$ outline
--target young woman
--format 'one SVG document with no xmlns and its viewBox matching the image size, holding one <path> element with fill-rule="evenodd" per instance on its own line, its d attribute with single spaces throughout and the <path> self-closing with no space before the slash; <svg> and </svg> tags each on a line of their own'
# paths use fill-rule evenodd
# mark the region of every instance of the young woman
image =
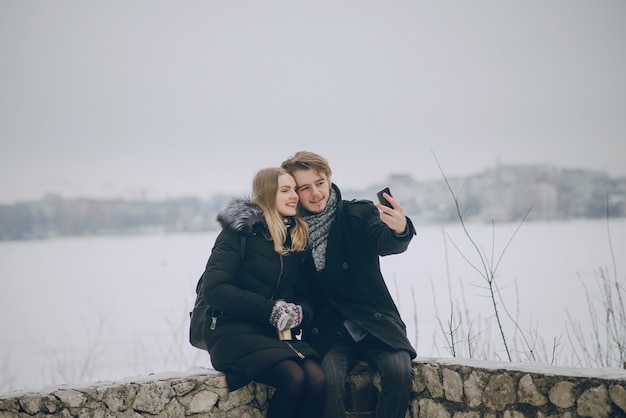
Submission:
<svg viewBox="0 0 626 418">
<path fill-rule="evenodd" d="M 281 168 L 267 168 L 259 171 L 253 181 L 251 199 L 234 199 L 218 216 L 222 229 L 215 242 L 203 276 L 202 292 L 210 306 L 204 334 L 213 367 L 225 373 L 230 390 L 241 387 L 252 380 L 273 386 L 275 391 L 269 405 L 267 417 L 318 417 L 321 411 L 325 378 L 318 361 L 320 356 L 307 343 L 297 337 L 304 322 L 311 322 L 312 314 L 307 304 L 298 299 L 305 281 L 300 279 L 308 234 L 307 223 L 297 216 L 298 197 L 294 178 Z M 279 331 L 291 331 L 291 339 L 279 338 Z"/>
</svg>

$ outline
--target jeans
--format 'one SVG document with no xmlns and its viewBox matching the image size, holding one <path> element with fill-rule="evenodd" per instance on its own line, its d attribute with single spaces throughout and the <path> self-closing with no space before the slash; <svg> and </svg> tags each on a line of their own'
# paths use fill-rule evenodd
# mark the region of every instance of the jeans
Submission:
<svg viewBox="0 0 626 418">
<path fill-rule="evenodd" d="M 412 367 L 410 355 L 405 351 L 395 351 L 390 347 L 370 335 L 358 343 L 354 343 L 348 335 L 337 339 L 322 361 L 322 368 L 326 376 L 326 403 L 323 415 L 326 418 L 342 418 L 346 417 L 344 404 L 345 392 L 345 384 L 348 371 L 362 358 L 381 373 L 381 387 L 376 408 L 376 418 L 405 418 L 406 412 L 408 408 L 409 398 L 412 382 Z"/>
</svg>

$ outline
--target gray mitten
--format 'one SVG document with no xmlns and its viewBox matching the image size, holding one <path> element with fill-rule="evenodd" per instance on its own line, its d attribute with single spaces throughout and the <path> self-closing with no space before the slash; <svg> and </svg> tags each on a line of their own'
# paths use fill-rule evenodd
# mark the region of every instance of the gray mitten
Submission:
<svg viewBox="0 0 626 418">
<path fill-rule="evenodd" d="M 298 305 L 280 300 L 276 302 L 272 310 L 269 321 L 271 325 L 275 327 L 279 330 L 284 330 L 293 328 L 299 325 L 302 321 L 302 307 Z"/>
<path fill-rule="evenodd" d="M 289 305 L 284 301 L 280 300 L 275 303 L 270 316 L 269 320 L 270 324 L 279 330 L 284 330 L 290 328 L 287 324 L 291 321 L 291 317 L 287 310 L 289 309 Z"/>
<path fill-rule="evenodd" d="M 287 312 L 291 315 L 292 321 L 290 324 L 289 328 L 293 328 L 298 326 L 301 324 L 303 316 L 302 309 L 301 305 L 290 304 L 289 308 L 291 309 Z"/>
</svg>

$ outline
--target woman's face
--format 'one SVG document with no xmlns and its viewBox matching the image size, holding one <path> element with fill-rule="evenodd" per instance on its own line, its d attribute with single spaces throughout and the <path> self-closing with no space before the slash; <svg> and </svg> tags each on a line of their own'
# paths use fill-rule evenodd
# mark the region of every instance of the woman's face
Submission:
<svg viewBox="0 0 626 418">
<path fill-rule="evenodd" d="M 298 195 L 296 192 L 296 183 L 293 177 L 289 174 L 280 174 L 278 178 L 278 188 L 276 198 L 276 207 L 279 213 L 283 216 L 295 216 L 297 211 Z"/>
</svg>

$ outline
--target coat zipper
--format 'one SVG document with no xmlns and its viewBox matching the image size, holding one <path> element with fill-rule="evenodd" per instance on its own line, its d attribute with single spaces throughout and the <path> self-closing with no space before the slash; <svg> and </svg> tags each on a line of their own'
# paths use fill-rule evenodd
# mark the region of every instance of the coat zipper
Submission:
<svg viewBox="0 0 626 418">
<path fill-rule="evenodd" d="M 303 354 L 292 346 L 288 341 L 284 341 L 301 359 L 305 359 L 305 355 Z"/>
<path fill-rule="evenodd" d="M 279 289 L 279 288 L 284 270 L 283 260 L 283 256 L 281 255 L 279 255 L 280 265 L 280 270 L 276 286 L 274 294 L 273 293 L 270 299 L 270 300 L 274 300 L 275 294 Z"/>
<path fill-rule="evenodd" d="M 282 254 L 279 256 L 280 262 L 280 271 L 276 287 L 276 292 L 277 290 L 278 292 L 284 269 L 283 258 Z M 305 355 L 293 347 L 291 343 L 287 341 L 284 341 L 297 355 L 299 358 L 304 359 L 306 358 Z M 272 298 L 273 300 L 273 295 Z"/>
</svg>

